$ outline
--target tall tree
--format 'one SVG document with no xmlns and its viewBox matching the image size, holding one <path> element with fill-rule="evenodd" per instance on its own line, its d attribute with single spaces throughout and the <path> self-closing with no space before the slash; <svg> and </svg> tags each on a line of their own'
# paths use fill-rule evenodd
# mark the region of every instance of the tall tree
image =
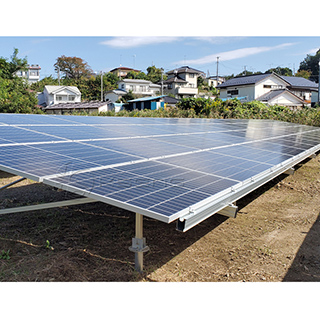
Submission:
<svg viewBox="0 0 320 320">
<path fill-rule="evenodd" d="M 67 57 L 63 55 L 60 57 L 58 57 L 56 62 L 54 65 L 56 71 L 58 71 L 58 69 L 64 74 L 64 78 L 73 79 L 78 79 L 91 76 L 93 73 L 92 69 L 90 67 L 87 62 L 86 62 L 82 59 L 78 57 Z"/>
<path fill-rule="evenodd" d="M 22 59 L 18 58 L 18 49 L 14 49 L 14 53 L 11 57 L 11 61 L 8 62 L 8 59 L 0 57 L 0 112 L 21 113 L 33 113 L 42 112 L 36 108 L 37 103 L 37 99 L 34 92 L 32 92 L 29 88 L 28 82 L 25 79 L 17 77 L 16 72 L 20 70 L 27 70 L 27 59 L 25 58 Z"/>
<path fill-rule="evenodd" d="M 161 75 L 163 71 L 163 69 L 161 68 L 156 68 L 155 66 L 151 66 L 147 68 L 147 80 L 148 80 L 154 83 L 159 83 L 161 80 Z"/>
<path fill-rule="evenodd" d="M 8 59 L 1 57 L 0 58 L 0 77 L 7 79 L 12 79 L 16 77 L 16 73 L 21 70 L 26 71 L 28 66 L 27 58 L 18 58 L 18 52 L 19 52 L 17 48 L 14 48 L 14 51 L 12 56 L 11 57 L 11 61 L 8 62 Z"/>
<path fill-rule="evenodd" d="M 311 71 L 310 80 L 317 82 L 318 82 L 319 78 L 319 65 L 318 65 L 320 58 L 320 48 L 316 53 L 315 55 L 308 54 L 306 58 L 301 62 L 299 67 L 298 72 L 305 70 L 306 71 Z"/>
</svg>

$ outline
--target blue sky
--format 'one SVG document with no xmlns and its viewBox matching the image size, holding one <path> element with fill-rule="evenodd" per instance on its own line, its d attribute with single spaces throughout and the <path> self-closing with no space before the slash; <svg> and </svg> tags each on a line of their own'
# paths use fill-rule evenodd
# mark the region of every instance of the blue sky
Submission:
<svg viewBox="0 0 320 320">
<path fill-rule="evenodd" d="M 53 66 L 57 58 L 62 55 L 79 57 L 85 60 L 95 72 L 102 71 L 106 72 L 120 65 L 138 69 L 146 72 L 146 68 L 151 65 L 163 68 L 167 71 L 183 65 L 188 65 L 215 76 L 217 56 L 219 56 L 219 75 L 237 74 L 244 70 L 263 72 L 270 68 L 280 66 L 298 70 L 300 62 L 309 54 L 315 54 L 316 50 L 320 48 L 320 37 L 300 37 L 290 36 L 286 37 L 252 36 L 220 36 L 216 37 L 204 36 L 191 37 L 185 36 L 124 36 L 102 37 L 93 36 L 87 37 L 59 37 L 25 36 L 21 37 L 1 36 L 0 41 L 0 56 L 7 58 L 11 56 L 14 48 L 18 48 L 20 57 L 27 57 L 29 64 L 39 64 L 41 68 L 41 77 L 52 75 L 56 77 Z"/>
</svg>

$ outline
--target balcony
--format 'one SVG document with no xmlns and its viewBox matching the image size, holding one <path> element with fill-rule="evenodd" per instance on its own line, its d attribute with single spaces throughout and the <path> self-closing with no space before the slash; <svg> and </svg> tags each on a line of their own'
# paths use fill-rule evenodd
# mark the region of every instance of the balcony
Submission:
<svg viewBox="0 0 320 320">
<path fill-rule="evenodd" d="M 176 90 L 177 94 L 182 95 L 197 95 L 198 93 L 198 88 L 188 87 L 180 87 L 176 88 Z"/>
</svg>

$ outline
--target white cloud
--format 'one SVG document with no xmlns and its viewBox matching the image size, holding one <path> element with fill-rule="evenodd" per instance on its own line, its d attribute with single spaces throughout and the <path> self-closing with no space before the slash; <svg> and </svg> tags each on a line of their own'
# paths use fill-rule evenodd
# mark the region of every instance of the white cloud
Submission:
<svg viewBox="0 0 320 320">
<path fill-rule="evenodd" d="M 311 49 L 304 54 L 306 54 L 315 55 L 316 53 L 319 49 L 319 47 Z"/>
<path fill-rule="evenodd" d="M 132 36 L 126 37 L 128 36 L 125 36 L 121 37 L 115 37 L 109 40 L 104 41 L 99 43 L 101 44 L 113 47 L 120 48 L 124 48 L 137 47 L 146 45 L 171 42 L 179 40 L 179 37 L 161 36 L 154 37 L 152 36 Z"/>
<path fill-rule="evenodd" d="M 217 59 L 217 57 L 219 57 L 221 61 L 225 61 L 237 59 L 257 54 L 264 52 L 280 49 L 293 45 L 295 43 L 284 43 L 284 44 L 273 46 L 251 47 L 238 49 L 224 52 L 216 53 L 211 55 L 205 56 L 201 58 L 189 60 L 184 60 L 178 61 L 172 64 L 181 64 L 200 65 L 204 65 L 215 62 Z"/>
</svg>

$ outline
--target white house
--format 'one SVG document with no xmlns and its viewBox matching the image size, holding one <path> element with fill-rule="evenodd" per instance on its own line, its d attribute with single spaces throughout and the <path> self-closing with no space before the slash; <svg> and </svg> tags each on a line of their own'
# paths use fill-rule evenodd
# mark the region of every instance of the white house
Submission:
<svg viewBox="0 0 320 320">
<path fill-rule="evenodd" d="M 296 77 L 288 77 L 277 75 L 275 72 L 270 74 L 261 74 L 232 78 L 217 86 L 220 91 L 220 99 L 230 99 L 237 98 L 246 101 L 260 100 L 267 104 L 275 104 L 274 101 L 277 100 L 277 104 L 285 106 L 294 106 L 311 105 L 311 94 L 313 91 L 317 91 L 317 84 L 304 78 Z"/>
<path fill-rule="evenodd" d="M 71 86 L 54 86 L 48 85 L 44 87 L 44 91 L 42 93 L 38 94 L 38 104 L 42 106 L 49 106 L 60 103 L 72 103 L 81 102 L 81 93 L 77 87 Z"/>
<path fill-rule="evenodd" d="M 173 94 L 177 98 L 190 97 L 194 97 L 198 94 L 197 79 L 200 76 L 204 76 L 204 72 L 185 66 L 167 72 L 168 78 L 163 83 L 165 86 L 165 91 L 169 94 Z"/>
<path fill-rule="evenodd" d="M 41 67 L 37 64 L 33 65 L 28 65 L 28 67 L 27 71 L 23 71 L 21 70 L 16 73 L 17 76 L 28 80 L 29 84 L 31 84 L 40 80 L 40 73 Z"/>
<path fill-rule="evenodd" d="M 147 96 L 153 96 L 158 94 L 161 90 L 161 86 L 153 83 L 150 81 L 138 79 L 124 79 L 118 82 L 118 88 L 127 92 L 132 91 L 133 94 Z"/>
<path fill-rule="evenodd" d="M 127 94 L 128 93 L 124 90 L 120 89 L 116 89 L 108 91 L 105 94 L 105 101 L 108 101 L 115 102 L 121 98 L 123 96 Z"/>
<path fill-rule="evenodd" d="M 210 76 L 208 77 L 203 81 L 207 84 L 207 85 L 211 87 L 211 86 L 215 88 L 216 87 L 224 82 L 225 82 L 225 78 L 223 77 L 217 76 L 219 77 L 215 76 Z"/>
</svg>

